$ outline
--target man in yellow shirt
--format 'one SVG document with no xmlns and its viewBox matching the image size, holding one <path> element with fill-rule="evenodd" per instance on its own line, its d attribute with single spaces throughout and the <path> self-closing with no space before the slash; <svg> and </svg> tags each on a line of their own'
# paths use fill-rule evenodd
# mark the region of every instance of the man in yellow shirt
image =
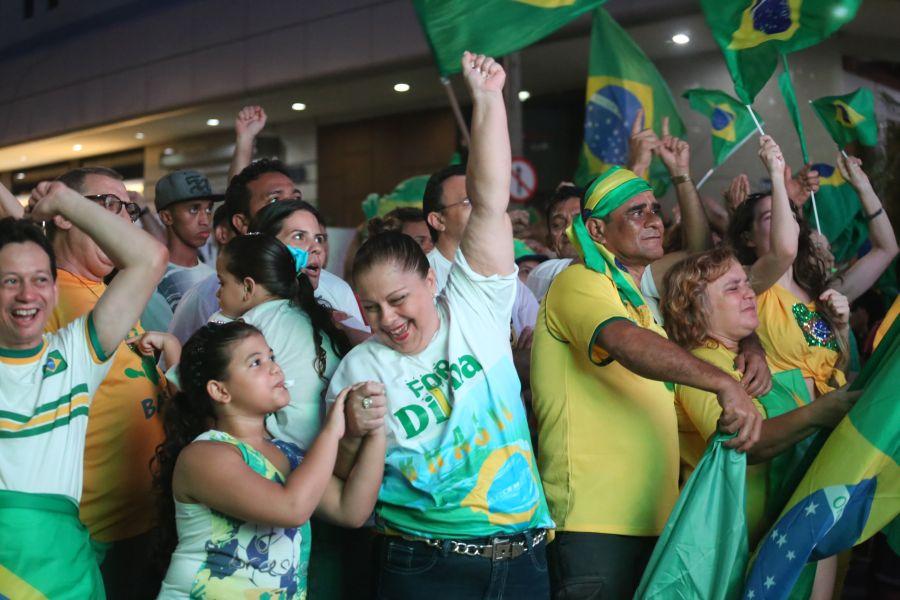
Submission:
<svg viewBox="0 0 900 600">
<path fill-rule="evenodd" d="M 716 393 L 724 411 L 719 425 L 727 432 L 739 432 L 732 445 L 747 451 L 758 438 L 761 419 L 744 389 L 731 376 L 691 355 L 666 339 L 665 331 L 655 321 L 635 281 L 640 281 L 647 266 L 663 257 L 660 206 L 646 182 L 627 169 L 615 167 L 594 180 L 582 198 L 582 211 L 567 232 L 583 262 L 571 266 L 556 277 L 541 306 L 534 337 L 532 381 L 539 442 L 538 463 L 552 516 L 558 527 L 555 541 L 547 548 L 552 590 L 555 598 L 624 598 L 632 595 L 678 492 L 678 437 L 673 393 L 668 382 L 681 383 Z M 692 185 L 688 176 L 675 183 Z"/>
<path fill-rule="evenodd" d="M 151 533 L 155 523 L 156 509 L 150 465 L 156 447 L 164 438 L 159 406 L 165 382 L 154 361 L 142 356 L 122 341 L 107 375 L 95 393 L 88 424 L 84 455 L 84 480 L 79 517 L 88 529 L 100 562 L 107 594 L 111 598 L 153 598 L 159 586 L 159 578 L 154 579 L 152 554 L 154 543 Z M 51 228 L 51 238 L 57 258 L 58 302 L 45 326 L 48 332 L 56 331 L 93 309 L 107 288 L 103 281 L 113 270 L 113 264 L 87 234 L 62 217 L 56 217 Z M 109 169 L 94 167 L 71 170 L 58 178 L 66 185 L 124 219 L 131 220 L 138 212 L 128 204 L 128 196 L 119 174 Z M 129 338 L 144 332 L 139 322 L 134 325 Z"/>
</svg>

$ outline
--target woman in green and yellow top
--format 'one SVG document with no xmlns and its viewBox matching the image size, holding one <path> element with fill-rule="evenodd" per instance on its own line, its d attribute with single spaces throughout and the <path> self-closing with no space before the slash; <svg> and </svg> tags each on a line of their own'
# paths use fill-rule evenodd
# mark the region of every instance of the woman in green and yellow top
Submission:
<svg viewBox="0 0 900 600">
<path fill-rule="evenodd" d="M 667 274 L 665 299 L 661 304 L 669 338 L 701 359 L 741 379 L 741 375 L 734 365 L 739 341 L 752 334 L 759 324 L 755 294 L 744 269 L 728 249 L 718 248 L 682 260 Z M 747 518 L 752 545 L 767 531 L 766 509 L 767 489 L 774 489 L 770 483 L 770 462 L 818 430 L 835 426 L 850 408 L 856 394 L 840 390 L 829 392 L 810 404 L 803 380 L 797 369 L 774 374 L 772 391 L 753 401 L 764 418 L 760 440 L 748 453 Z M 682 472 L 686 477 L 697 464 L 714 432 L 722 410 L 713 393 L 679 384 L 676 388 L 676 412 L 678 417 Z"/>
<path fill-rule="evenodd" d="M 740 262 L 748 267 L 751 285 L 758 296 L 760 324 L 757 333 L 772 365 L 778 370 L 801 369 L 812 399 L 846 383 L 843 370 L 849 357 L 848 344 L 849 304 L 871 287 L 897 254 L 898 246 L 889 221 L 858 158 L 838 156 L 838 166 L 842 175 L 856 190 L 869 223 L 870 251 L 851 266 L 832 275 L 834 261 L 824 237 L 811 230 L 797 207 L 789 200 L 784 177 L 785 165 L 780 149 L 769 136 L 760 139 L 760 156 L 772 180 L 772 192 L 751 195 L 738 206 L 730 224 L 728 237 Z"/>
</svg>

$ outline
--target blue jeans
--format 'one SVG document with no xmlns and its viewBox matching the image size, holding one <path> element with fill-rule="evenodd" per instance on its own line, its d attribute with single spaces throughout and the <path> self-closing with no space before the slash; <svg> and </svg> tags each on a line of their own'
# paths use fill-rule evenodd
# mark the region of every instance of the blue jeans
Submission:
<svg viewBox="0 0 900 600">
<path fill-rule="evenodd" d="M 439 548 L 429 546 L 423 542 L 406 540 L 398 537 L 379 536 L 379 568 L 377 598 L 384 600 L 404 600 L 408 599 L 447 600 L 475 599 L 494 600 L 508 599 L 513 600 L 547 600 L 550 596 L 546 557 L 546 540 L 514 559 L 498 560 L 475 556 L 467 556 L 449 552 L 449 541 Z M 529 546 L 532 534 L 526 533 Z M 487 543 L 483 539 L 472 543 Z"/>
<path fill-rule="evenodd" d="M 636 591 L 657 539 L 653 537 L 638 537 L 609 534 L 570 532 L 557 532 L 554 540 L 548 547 L 548 558 L 553 600 L 630 600 Z"/>
</svg>

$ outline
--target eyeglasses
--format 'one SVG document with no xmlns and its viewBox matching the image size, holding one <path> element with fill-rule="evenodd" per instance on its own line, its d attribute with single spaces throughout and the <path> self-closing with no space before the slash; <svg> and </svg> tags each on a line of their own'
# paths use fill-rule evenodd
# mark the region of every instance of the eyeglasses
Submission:
<svg viewBox="0 0 900 600">
<path fill-rule="evenodd" d="M 95 195 L 86 195 L 85 198 L 99 204 L 114 214 L 120 214 L 123 206 L 132 222 L 136 222 L 140 217 L 141 209 L 137 204 L 129 201 L 124 201 L 114 194 L 97 194 Z"/>
<path fill-rule="evenodd" d="M 442 212 L 449 209 L 460 205 L 467 206 L 471 206 L 471 200 L 467 197 L 462 200 L 458 202 L 445 206 L 444 206 L 439 210 Z"/>
</svg>

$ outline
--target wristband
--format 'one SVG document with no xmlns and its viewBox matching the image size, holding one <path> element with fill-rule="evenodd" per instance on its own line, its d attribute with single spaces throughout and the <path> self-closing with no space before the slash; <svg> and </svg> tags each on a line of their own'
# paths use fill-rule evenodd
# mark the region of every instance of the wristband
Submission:
<svg viewBox="0 0 900 600">
<path fill-rule="evenodd" d="M 866 215 L 865 219 L 867 222 L 873 220 L 879 216 L 884 213 L 884 208 L 882 207 L 877 210 L 877 211 L 870 215 Z"/>
<path fill-rule="evenodd" d="M 690 174 L 683 174 L 671 177 L 672 184 L 678 185 L 683 183 L 692 182 L 692 178 L 691 178 Z"/>
</svg>

